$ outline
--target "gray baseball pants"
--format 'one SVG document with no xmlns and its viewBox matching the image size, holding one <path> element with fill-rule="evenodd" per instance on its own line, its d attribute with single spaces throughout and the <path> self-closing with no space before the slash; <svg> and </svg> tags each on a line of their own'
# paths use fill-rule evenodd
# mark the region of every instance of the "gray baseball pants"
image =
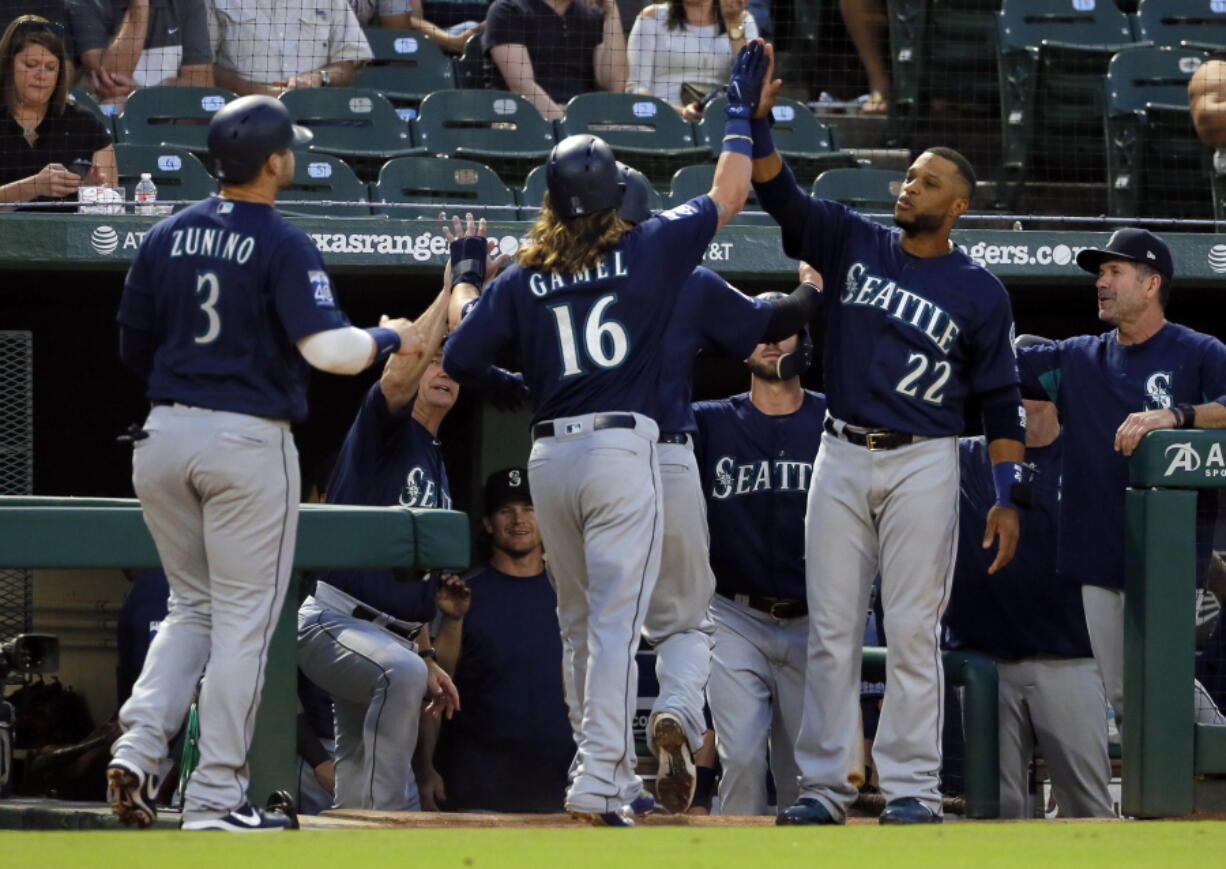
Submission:
<svg viewBox="0 0 1226 869">
<path fill-rule="evenodd" d="M 701 747 L 706 726 L 704 711 L 704 693 L 710 673 L 714 626 L 707 613 L 716 586 L 709 560 L 709 532 L 706 520 L 706 507 L 693 448 L 688 444 L 658 444 L 664 515 L 663 545 L 659 578 L 649 604 L 643 635 L 655 646 L 659 691 L 651 715 L 666 711 L 675 714 L 683 723 L 692 751 Z"/>
<path fill-rule="evenodd" d="M 617 810 L 642 792 L 642 782 L 635 773 L 636 755 L 632 727 L 637 691 L 636 652 L 649 601 L 658 576 L 663 533 L 661 484 L 656 451 L 658 428 L 651 418 L 635 414 L 636 427 L 593 430 L 594 414 L 554 419 L 556 436 L 535 439 L 528 468 L 536 515 L 558 595 L 558 618 L 572 674 L 565 681 L 580 722 L 576 737 L 579 764 L 564 803 L 568 811 L 597 814 Z"/>
<path fill-rule="evenodd" d="M 169 611 L 151 646 L 142 673 L 120 713 L 121 736 L 111 748 L 115 756 L 153 773 L 167 754 L 167 743 L 180 728 L 207 662 L 207 673 L 199 696 L 200 761 L 185 792 L 184 821 L 223 816 L 244 803 L 248 784 L 247 757 L 264 680 L 267 652 L 289 582 L 295 544 L 300 486 L 297 454 L 288 423 L 239 414 L 176 405 L 153 408 L 144 427 L 150 436 L 134 445 L 133 482 L 170 585 Z"/>
<path fill-rule="evenodd" d="M 800 728 L 809 619 L 802 617 L 782 621 L 717 594 L 712 601 L 711 616 L 715 625 L 714 653 L 707 691 L 716 734 L 716 743 L 722 769 L 719 790 L 719 813 L 725 815 L 760 815 L 768 813 L 766 778 L 768 750 L 779 806 L 790 806 L 797 799 L 797 770 L 793 747 Z"/>
</svg>

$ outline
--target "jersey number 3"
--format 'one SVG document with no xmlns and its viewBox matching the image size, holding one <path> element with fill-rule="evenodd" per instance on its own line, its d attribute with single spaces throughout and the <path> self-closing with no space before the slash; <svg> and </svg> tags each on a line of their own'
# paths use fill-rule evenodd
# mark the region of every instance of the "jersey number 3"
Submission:
<svg viewBox="0 0 1226 869">
<path fill-rule="evenodd" d="M 204 333 L 194 336 L 194 343 L 199 344 L 208 344 L 216 340 L 221 330 L 221 319 L 215 307 L 219 299 L 220 287 L 217 275 L 210 271 L 197 272 L 196 296 L 204 298 L 199 303 L 200 310 L 205 314 L 207 324 Z"/>
<path fill-rule="evenodd" d="M 943 391 L 951 372 L 951 364 L 946 361 L 939 361 L 934 364 L 926 354 L 914 352 L 909 355 L 907 362 L 908 370 L 897 384 L 896 391 L 910 397 L 922 397 L 922 401 L 939 406 L 943 400 Z M 932 379 L 920 396 L 919 392 L 921 384 L 919 382 L 928 371 L 931 365 Z"/>
<path fill-rule="evenodd" d="M 588 313 L 583 327 L 582 348 L 586 357 L 596 366 L 603 369 L 616 368 L 623 363 L 629 353 L 629 337 L 624 326 L 616 320 L 601 321 L 605 311 L 618 300 L 615 293 L 599 297 Z M 565 378 L 583 374 L 585 370 L 580 359 L 580 348 L 575 329 L 574 318 L 569 304 L 548 307 L 555 319 L 563 367 L 561 376 Z"/>
</svg>

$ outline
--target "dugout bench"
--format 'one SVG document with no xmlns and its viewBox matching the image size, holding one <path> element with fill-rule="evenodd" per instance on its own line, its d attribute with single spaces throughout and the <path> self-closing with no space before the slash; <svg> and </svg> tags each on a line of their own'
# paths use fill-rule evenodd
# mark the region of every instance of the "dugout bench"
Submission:
<svg viewBox="0 0 1226 869">
<path fill-rule="evenodd" d="M 267 674 L 249 758 L 253 802 L 262 804 L 264 797 L 279 789 L 297 793 L 296 727 L 296 617 L 299 598 L 297 569 L 348 569 L 399 567 L 420 570 L 440 568 L 460 572 L 469 564 L 468 516 L 458 511 L 301 504 L 293 576 L 269 652 Z M 0 568 L 158 568 L 161 564 L 136 499 L 0 497 Z"/>
<path fill-rule="evenodd" d="M 1195 587 L 1196 489 L 1226 488 L 1226 431 L 1168 430 L 1148 433 L 1130 461 L 1130 485 L 1126 494 L 1126 529 L 1125 662 L 1124 680 L 1127 708 L 1123 730 L 1123 778 L 1122 811 L 1127 817 L 1150 818 L 1182 816 L 1197 811 L 1226 812 L 1226 726 L 1198 724 L 1194 721 Z"/>
</svg>

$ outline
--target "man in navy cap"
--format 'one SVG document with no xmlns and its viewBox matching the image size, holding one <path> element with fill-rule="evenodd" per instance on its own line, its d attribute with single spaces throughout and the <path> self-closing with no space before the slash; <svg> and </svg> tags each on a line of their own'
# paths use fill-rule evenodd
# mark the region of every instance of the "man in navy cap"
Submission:
<svg viewBox="0 0 1226 869">
<path fill-rule="evenodd" d="M 1057 571 L 1065 580 L 1080 583 L 1091 647 L 1103 678 L 1106 695 L 1121 725 L 1124 717 L 1123 650 L 1125 492 L 1129 458 L 1145 434 L 1162 428 L 1226 428 L 1226 347 L 1216 338 L 1168 321 L 1164 315 L 1175 271 L 1169 249 L 1160 238 L 1144 229 L 1129 228 L 1116 231 L 1105 247 L 1082 250 L 1077 257 L 1078 266 L 1096 276 L 1098 318 L 1115 328 L 1098 336 L 1080 336 L 1018 350 L 1018 360 L 1024 398 L 1056 402 L 1064 428 L 1061 518 L 1058 535 Z M 1203 498 L 1198 513 L 1198 554 L 1207 556 L 1213 517 L 1209 500 Z M 1217 711 L 1201 688 L 1198 692 L 1198 720 L 1215 720 Z"/>
</svg>

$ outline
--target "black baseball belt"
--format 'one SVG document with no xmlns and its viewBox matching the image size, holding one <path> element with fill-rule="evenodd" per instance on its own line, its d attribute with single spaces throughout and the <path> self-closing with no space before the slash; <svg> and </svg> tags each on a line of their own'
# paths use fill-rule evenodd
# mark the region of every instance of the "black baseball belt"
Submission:
<svg viewBox="0 0 1226 869">
<path fill-rule="evenodd" d="M 591 427 L 592 431 L 617 428 L 634 429 L 637 425 L 635 415 L 628 413 L 601 413 L 593 415 Z M 540 422 L 533 426 L 532 431 L 533 440 L 555 436 L 558 432 L 554 421 Z M 563 430 L 561 434 L 578 434 L 578 430 L 570 432 Z"/>
<path fill-rule="evenodd" d="M 411 628 L 400 625 L 393 622 L 384 622 L 378 626 L 389 632 L 410 641 L 414 641 L 421 630 L 421 625 Z M 350 614 L 355 618 L 366 621 L 374 622 L 384 614 L 377 610 L 362 604 L 357 604 L 352 609 Z"/>
<path fill-rule="evenodd" d="M 780 621 L 808 616 L 807 600 L 791 598 L 780 598 L 765 596 L 730 595 L 720 592 L 721 596 L 750 607 L 755 610 L 762 612 Z"/>
<path fill-rule="evenodd" d="M 664 432 L 659 435 L 658 443 L 664 444 L 687 445 L 690 437 L 687 432 Z"/>
<path fill-rule="evenodd" d="M 846 425 L 840 430 L 828 416 L 824 422 L 824 430 L 835 437 L 839 437 L 853 444 L 865 447 L 871 451 L 881 451 L 894 449 L 914 443 L 924 438 L 912 434 L 885 429 L 877 429 L 858 431 Z"/>
</svg>

